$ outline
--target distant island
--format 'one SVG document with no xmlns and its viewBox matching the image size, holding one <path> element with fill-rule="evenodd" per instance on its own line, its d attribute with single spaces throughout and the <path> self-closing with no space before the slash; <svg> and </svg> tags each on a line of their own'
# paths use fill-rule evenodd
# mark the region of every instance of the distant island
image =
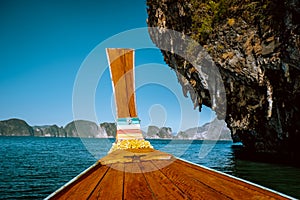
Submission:
<svg viewBox="0 0 300 200">
<path fill-rule="evenodd" d="M 83 120 L 76 120 L 69 123 L 65 127 L 60 127 L 56 125 L 32 126 L 28 125 L 28 123 L 23 120 L 14 118 L 0 121 L 0 136 L 23 136 L 46 137 L 72 137 L 95 138 L 115 138 L 116 134 L 116 127 L 115 123 L 107 123 L 107 122 L 99 124 L 99 125 L 94 122 Z M 171 127 L 163 127 L 149 126 L 147 132 L 143 132 L 144 137 L 147 139 L 171 139 L 216 140 L 231 140 L 230 130 L 225 126 L 220 130 L 213 127 L 212 123 L 207 123 L 202 126 L 188 129 L 184 131 L 181 131 L 176 134 L 173 133 Z"/>
</svg>

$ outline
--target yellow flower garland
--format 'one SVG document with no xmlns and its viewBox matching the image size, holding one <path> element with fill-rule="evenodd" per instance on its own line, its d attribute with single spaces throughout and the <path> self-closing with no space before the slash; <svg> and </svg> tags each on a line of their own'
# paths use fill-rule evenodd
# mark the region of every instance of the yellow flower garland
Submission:
<svg viewBox="0 0 300 200">
<path fill-rule="evenodd" d="M 114 142 L 109 152 L 110 153 L 117 150 L 137 149 L 142 149 L 149 148 L 153 149 L 153 147 L 150 143 L 149 141 L 143 140 L 133 139 L 129 139 L 131 140 L 127 140 L 117 141 L 115 144 Z"/>
</svg>

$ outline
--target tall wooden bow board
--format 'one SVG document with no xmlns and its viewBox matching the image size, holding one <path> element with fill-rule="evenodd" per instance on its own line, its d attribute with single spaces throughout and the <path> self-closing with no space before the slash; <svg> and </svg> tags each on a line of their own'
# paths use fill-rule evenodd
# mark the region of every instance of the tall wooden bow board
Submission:
<svg viewBox="0 0 300 200">
<path fill-rule="evenodd" d="M 118 141 L 122 140 L 139 139 L 143 139 L 142 133 L 140 129 L 140 121 L 137 115 L 136 103 L 135 92 L 135 85 L 134 62 L 134 49 L 108 48 L 107 47 L 106 51 L 110 68 L 110 72 L 115 100 L 116 105 L 117 123 L 117 129 L 116 140 Z"/>
</svg>

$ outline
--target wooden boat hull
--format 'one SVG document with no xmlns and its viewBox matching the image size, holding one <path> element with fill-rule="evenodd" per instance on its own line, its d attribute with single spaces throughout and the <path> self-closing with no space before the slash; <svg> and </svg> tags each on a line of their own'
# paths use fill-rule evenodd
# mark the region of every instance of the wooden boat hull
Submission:
<svg viewBox="0 0 300 200">
<path fill-rule="evenodd" d="M 50 195 L 47 199 L 132 199 L 177 199 L 275 199 L 288 199 L 289 197 L 236 178 L 181 160 L 169 154 L 152 149 L 152 147 L 149 142 L 144 140 L 140 128 L 140 122 L 137 116 L 137 111 L 135 102 L 134 71 L 134 51 L 131 49 L 108 48 L 107 52 L 115 96 L 117 116 L 117 136 L 110 153 L 95 164 L 54 193 Z"/>
<path fill-rule="evenodd" d="M 190 163 L 174 157 L 172 155 L 151 149 L 131 150 L 130 151 L 118 150 L 108 155 L 84 172 L 75 178 L 56 192 L 49 196 L 47 199 L 293 199 L 290 197 L 279 193 L 237 178 L 200 166 Z"/>
</svg>

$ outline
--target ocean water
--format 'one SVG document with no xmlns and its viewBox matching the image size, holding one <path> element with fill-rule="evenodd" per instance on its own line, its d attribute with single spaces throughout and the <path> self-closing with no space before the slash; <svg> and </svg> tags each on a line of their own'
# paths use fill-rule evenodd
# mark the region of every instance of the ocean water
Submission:
<svg viewBox="0 0 300 200">
<path fill-rule="evenodd" d="M 93 139 L 67 138 L 49 138 L 27 137 L 0 137 L 0 199 L 43 199 L 93 164 L 98 159 L 106 155 L 113 141 L 112 139 Z M 167 152 L 186 160 L 212 168 L 253 182 L 270 188 L 300 199 L 300 168 L 286 165 L 264 163 L 238 159 L 235 155 L 236 148 L 231 148 L 235 145 L 230 141 L 222 141 L 216 142 L 210 141 L 156 140 L 149 140 L 156 149 Z"/>
</svg>

